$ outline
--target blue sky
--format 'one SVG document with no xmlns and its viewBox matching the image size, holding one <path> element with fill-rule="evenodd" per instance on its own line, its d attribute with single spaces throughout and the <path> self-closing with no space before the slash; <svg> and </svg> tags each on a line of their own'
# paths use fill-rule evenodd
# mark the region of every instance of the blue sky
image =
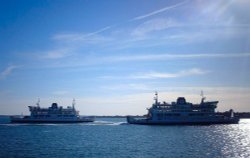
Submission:
<svg viewBox="0 0 250 158">
<path fill-rule="evenodd" d="M 159 91 L 160 101 L 172 102 L 179 96 L 185 96 L 189 102 L 200 102 L 199 94 L 202 89 L 209 100 L 220 100 L 218 111 L 223 111 L 232 108 L 236 111 L 250 111 L 248 103 L 250 96 L 250 38 L 250 3 L 246 0 L 222 0 L 202 1 L 198 0 L 154 1 L 130 0 L 124 1 L 110 0 L 106 1 L 72 0 L 37 1 L 31 0 L 16 1 L 12 0 L 1 0 L 0 6 L 0 114 L 13 114 L 28 113 L 27 106 L 35 104 L 37 98 L 41 98 L 41 106 L 48 106 L 53 102 L 57 102 L 61 105 L 66 106 L 71 104 L 73 98 L 76 98 L 77 106 L 82 115 L 109 115 L 146 114 L 145 109 L 151 105 L 154 91 Z"/>
</svg>

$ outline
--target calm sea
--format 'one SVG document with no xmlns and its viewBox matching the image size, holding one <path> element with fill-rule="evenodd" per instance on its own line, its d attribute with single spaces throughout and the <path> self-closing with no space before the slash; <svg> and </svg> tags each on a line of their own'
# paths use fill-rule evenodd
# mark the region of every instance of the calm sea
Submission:
<svg viewBox="0 0 250 158">
<path fill-rule="evenodd" d="M 239 124 L 233 125 L 188 126 L 155 126 L 133 125 L 127 124 L 125 119 L 121 118 L 114 118 L 110 119 L 104 118 L 98 118 L 95 123 L 67 124 L 10 124 L 8 118 L 0 117 L 0 157 L 88 157 L 136 157 L 140 157 L 144 158 L 149 157 L 196 157 L 200 158 L 221 157 L 250 157 L 250 119 L 242 119 Z"/>
</svg>

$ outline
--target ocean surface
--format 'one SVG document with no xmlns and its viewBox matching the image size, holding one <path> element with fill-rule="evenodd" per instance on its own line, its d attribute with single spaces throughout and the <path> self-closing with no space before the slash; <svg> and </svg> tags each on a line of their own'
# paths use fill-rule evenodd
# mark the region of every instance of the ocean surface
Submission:
<svg viewBox="0 0 250 158">
<path fill-rule="evenodd" d="M 196 158 L 233 157 L 250 157 L 250 119 L 242 119 L 239 124 L 233 125 L 188 126 L 159 126 L 131 125 L 127 124 L 125 118 L 99 118 L 93 123 L 67 124 L 10 124 L 8 118 L 4 117 L 0 117 L 0 157 L 26 157 L 75 157 L 113 157 L 117 158 L 122 157 L 130 158 L 137 157 L 145 158 L 150 157 L 189 157 Z"/>
</svg>

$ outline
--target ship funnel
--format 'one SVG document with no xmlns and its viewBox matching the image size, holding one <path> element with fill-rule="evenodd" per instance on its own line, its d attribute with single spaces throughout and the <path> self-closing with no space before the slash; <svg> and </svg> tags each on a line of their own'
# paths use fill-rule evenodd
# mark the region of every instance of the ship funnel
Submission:
<svg viewBox="0 0 250 158">
<path fill-rule="evenodd" d="M 154 100 L 155 100 L 155 104 L 158 104 L 158 92 L 156 90 Z"/>
<path fill-rule="evenodd" d="M 75 105 L 76 103 L 74 97 L 72 103 L 72 108 L 75 109 Z"/>
<path fill-rule="evenodd" d="M 201 103 L 203 103 L 206 98 L 205 96 L 204 98 L 204 94 L 202 89 L 200 96 L 201 94 L 202 99 L 201 97 Z"/>
<path fill-rule="evenodd" d="M 230 117 L 234 117 L 234 113 L 233 109 L 230 109 Z"/>
</svg>

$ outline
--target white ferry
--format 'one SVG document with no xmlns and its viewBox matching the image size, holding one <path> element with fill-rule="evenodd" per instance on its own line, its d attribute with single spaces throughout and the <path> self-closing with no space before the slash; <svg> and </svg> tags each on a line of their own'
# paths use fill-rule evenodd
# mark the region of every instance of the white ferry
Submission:
<svg viewBox="0 0 250 158">
<path fill-rule="evenodd" d="M 37 102 L 36 106 L 29 106 L 30 116 L 14 116 L 10 117 L 11 122 L 14 123 L 75 123 L 88 122 L 92 122 L 94 121 L 94 117 L 84 117 L 79 115 L 79 110 L 78 112 L 75 108 L 75 100 L 73 100 L 72 106 L 68 106 L 67 108 L 63 108 L 62 106 L 58 106 L 58 104 L 56 103 L 52 103 L 51 107 L 47 108 L 44 108 L 40 107 L 39 103 L 40 101 Z"/>
<path fill-rule="evenodd" d="M 187 102 L 186 101 L 184 97 L 179 97 L 176 102 L 168 103 L 164 102 L 162 103 L 158 102 L 158 94 L 156 91 L 155 96 L 155 102 L 152 106 L 152 107 L 148 109 L 148 113 L 146 117 L 144 118 L 133 117 L 131 116 L 127 116 L 127 122 L 131 124 L 155 125 L 199 125 L 222 124 L 237 124 L 239 121 L 239 117 L 234 116 L 234 113 L 232 109 L 230 111 L 230 116 L 220 115 L 215 112 L 215 110 L 217 107 L 218 101 L 205 101 L 205 97 L 203 97 L 203 92 L 201 102 L 200 104 L 194 104 Z"/>
</svg>

